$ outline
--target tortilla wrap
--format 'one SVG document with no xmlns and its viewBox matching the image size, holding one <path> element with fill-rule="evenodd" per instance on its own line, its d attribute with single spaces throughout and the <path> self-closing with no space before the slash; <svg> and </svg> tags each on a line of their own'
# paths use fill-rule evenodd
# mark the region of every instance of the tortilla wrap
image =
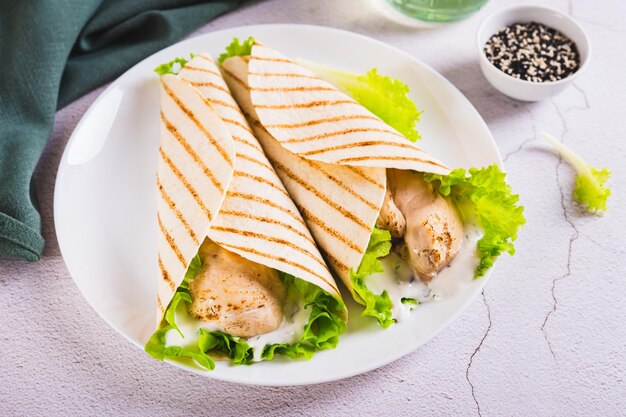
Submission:
<svg viewBox="0 0 626 417">
<path fill-rule="evenodd" d="M 207 236 L 219 245 L 245 258 L 289 274 L 316 285 L 339 300 L 341 299 L 338 289 L 304 221 L 265 155 L 247 122 L 230 93 L 218 70 L 209 55 L 201 54 L 187 63 L 177 76 L 163 76 L 166 80 L 174 79 L 194 93 L 178 98 L 182 108 L 188 99 L 202 102 L 204 112 L 212 117 L 207 131 L 214 136 L 222 138 L 227 143 L 232 166 L 220 162 L 206 165 L 214 176 L 228 176 L 229 181 L 222 180 L 223 186 L 220 191 L 214 187 L 209 189 L 206 183 L 197 185 L 205 191 L 202 202 L 210 202 L 216 214 L 210 219 L 205 216 L 204 221 L 206 230 L 197 236 Z M 181 220 L 174 228 L 169 230 L 170 236 L 183 235 L 187 232 Z M 175 207 L 188 209 L 194 201 L 173 199 Z M 205 157 L 219 160 L 220 152 L 216 149 L 206 149 Z M 197 130 L 194 137 L 185 137 L 190 141 L 206 141 L 206 136 Z M 169 122 L 174 125 L 189 123 L 182 117 L 190 114 L 180 112 L 178 119 Z M 189 246 L 188 252 L 194 256 L 204 238 Z M 176 283 L 180 285 L 186 269 L 179 268 Z M 174 292 L 167 298 L 162 295 L 161 302 L 165 308 Z M 173 211 L 170 207 L 160 205 L 159 210 Z M 162 140 L 170 140 L 166 129 Z"/>
<path fill-rule="evenodd" d="M 354 100 L 308 70 L 277 52 L 255 42 L 250 56 L 237 56 L 226 59 L 221 66 L 222 73 L 236 100 L 244 111 L 266 153 L 306 221 L 323 254 L 350 291 L 359 300 L 352 287 L 349 271 L 358 267 L 367 247 L 371 233 L 379 214 L 386 193 L 386 168 L 408 169 L 443 174 L 449 173 L 449 168 L 422 150 Z"/>
<path fill-rule="evenodd" d="M 157 291 L 157 326 L 177 288 L 181 283 L 192 259 L 208 232 L 211 222 L 215 220 L 233 176 L 235 157 L 235 150 L 232 138 L 225 125 L 203 98 L 190 84 L 173 75 L 166 75 L 161 78 L 161 141 L 156 179 L 158 192 L 157 219 L 159 229 L 158 252 L 158 263 L 161 275 Z"/>
</svg>

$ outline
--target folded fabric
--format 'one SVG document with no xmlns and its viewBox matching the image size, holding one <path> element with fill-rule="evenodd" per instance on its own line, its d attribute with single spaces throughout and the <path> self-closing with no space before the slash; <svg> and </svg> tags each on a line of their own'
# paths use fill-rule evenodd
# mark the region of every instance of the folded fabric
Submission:
<svg viewBox="0 0 626 417">
<path fill-rule="evenodd" d="M 128 1 L 106 0 L 71 0 L 67 1 L 32 0 L 0 3 L 0 60 L 3 66 L 0 82 L 0 257 L 11 257 L 37 261 L 40 257 L 45 243 L 40 230 L 40 219 L 32 179 L 33 172 L 51 132 L 55 111 L 87 92 L 121 74 L 124 70 L 145 57 L 174 42 L 204 23 L 236 7 L 241 0 L 142 0 Z"/>
</svg>

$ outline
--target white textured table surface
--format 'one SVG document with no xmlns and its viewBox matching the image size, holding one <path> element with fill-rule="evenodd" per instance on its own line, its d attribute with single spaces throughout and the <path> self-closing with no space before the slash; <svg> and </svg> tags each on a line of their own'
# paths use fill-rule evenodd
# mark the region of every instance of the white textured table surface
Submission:
<svg viewBox="0 0 626 417">
<path fill-rule="evenodd" d="M 550 101 L 528 104 L 512 101 L 491 88 L 480 74 L 475 54 L 474 35 L 481 20 L 491 11 L 511 2 L 493 0 L 477 15 L 454 26 L 430 31 L 419 31 L 397 25 L 380 16 L 365 0 L 292 1 L 277 0 L 251 3 L 203 27 L 198 33 L 247 24 L 288 22 L 327 25 L 366 34 L 413 54 L 444 74 L 472 101 L 487 122 L 503 154 L 511 183 L 526 207 L 527 224 L 517 242 L 518 253 L 513 259 L 503 255 L 487 287 L 462 316 L 430 343 L 387 367 L 342 381 L 308 387 L 264 388 L 241 386 L 201 378 L 151 359 L 107 326 L 82 298 L 63 263 L 55 236 L 52 208 L 54 181 L 62 150 L 77 122 L 102 89 L 94 92 L 58 112 L 52 139 L 39 165 L 36 177 L 47 243 L 43 259 L 38 264 L 0 259 L 0 415 L 269 415 L 504 415 L 624 415 L 626 411 L 626 224 L 626 163 L 625 69 L 626 65 L 626 2 L 615 0 L 596 2 L 587 0 L 545 1 L 579 19 L 589 32 L 594 52 L 589 70 L 572 87 Z M 540 130 L 550 131 L 596 164 L 608 165 L 613 171 L 608 214 L 598 218 L 581 213 L 571 202 L 572 171 L 534 139 Z"/>
</svg>

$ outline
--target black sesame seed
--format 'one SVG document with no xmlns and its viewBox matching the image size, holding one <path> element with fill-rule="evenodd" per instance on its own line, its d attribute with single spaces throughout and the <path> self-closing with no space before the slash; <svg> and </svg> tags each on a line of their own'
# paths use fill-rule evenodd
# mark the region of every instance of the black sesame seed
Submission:
<svg viewBox="0 0 626 417">
<path fill-rule="evenodd" d="M 548 26 L 535 22 L 515 23 L 500 30 L 491 37 L 485 45 L 484 50 L 487 59 L 500 70 L 516 78 L 534 82 L 556 81 L 567 77 L 577 71 L 580 66 L 580 57 L 576 44 L 560 32 Z"/>
</svg>

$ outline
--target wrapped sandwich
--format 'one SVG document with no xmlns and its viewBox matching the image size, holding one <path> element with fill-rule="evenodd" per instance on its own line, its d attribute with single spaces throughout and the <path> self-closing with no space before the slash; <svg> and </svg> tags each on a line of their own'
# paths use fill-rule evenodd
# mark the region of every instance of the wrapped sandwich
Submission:
<svg viewBox="0 0 626 417">
<path fill-rule="evenodd" d="M 157 174 L 159 239 L 158 260 L 161 273 L 158 286 L 156 331 L 145 346 L 146 352 L 158 359 L 190 360 L 207 369 L 214 368 L 214 359 L 230 359 L 235 365 L 273 359 L 277 353 L 294 358 L 310 358 L 316 350 L 334 348 L 346 326 L 347 312 L 336 285 L 301 216 L 273 169 L 234 100 L 210 56 L 202 53 L 189 61 L 179 60 L 184 66 L 177 75 L 171 74 L 171 63 L 159 67 L 161 90 L 161 141 Z"/>
<path fill-rule="evenodd" d="M 414 306 L 435 296 L 428 286 L 439 272 L 453 261 L 472 229 L 479 228 L 483 236 L 478 242 L 477 276 L 483 275 L 502 251 L 512 252 L 517 230 L 523 221 L 522 211 L 498 167 L 494 165 L 483 169 L 451 170 L 442 162 L 430 155 L 385 121 L 393 119 L 399 82 L 380 76 L 374 71 L 343 85 L 333 85 L 297 62 L 250 38 L 242 44 L 235 40 L 220 58 L 222 74 L 283 183 L 302 214 L 322 253 L 357 301 L 365 306 L 364 314 L 375 316 L 384 327 L 406 316 Z M 404 85 L 400 83 L 401 101 L 407 101 Z"/>
</svg>

